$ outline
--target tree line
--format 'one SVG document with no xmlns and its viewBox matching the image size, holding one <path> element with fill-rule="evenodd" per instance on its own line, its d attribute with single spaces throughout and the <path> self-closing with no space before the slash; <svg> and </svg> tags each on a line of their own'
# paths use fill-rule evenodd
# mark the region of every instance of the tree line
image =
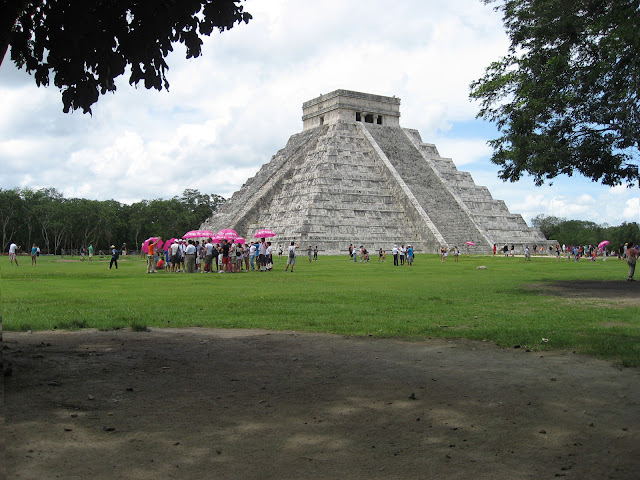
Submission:
<svg viewBox="0 0 640 480">
<path fill-rule="evenodd" d="M 540 214 L 532 219 L 532 225 L 540 229 L 547 239 L 557 240 L 559 244 L 572 245 L 597 245 L 602 241 L 606 240 L 610 241 L 609 250 L 616 250 L 622 245 L 628 242 L 633 242 L 637 245 L 640 240 L 640 225 L 635 222 L 624 222 L 618 226 L 610 226 L 606 224 L 599 225 L 591 221 L 573 220 Z"/>
<path fill-rule="evenodd" d="M 111 244 L 119 246 L 126 242 L 130 250 L 139 249 L 142 242 L 151 236 L 159 236 L 165 239 L 175 236 L 180 236 L 190 230 L 195 229 L 227 200 L 217 194 L 203 194 L 195 189 L 185 189 L 180 197 L 176 196 L 168 200 L 161 199 L 145 200 L 128 205 L 112 200 L 99 201 L 80 198 L 66 198 L 55 188 L 36 189 L 26 188 L 0 189 L 0 222 L 2 241 L 2 252 L 7 252 L 9 244 L 13 242 L 22 247 L 22 251 L 29 251 L 32 244 L 36 244 L 43 253 L 59 254 L 63 251 L 72 252 L 92 244 L 96 250 L 108 250 Z"/>
</svg>

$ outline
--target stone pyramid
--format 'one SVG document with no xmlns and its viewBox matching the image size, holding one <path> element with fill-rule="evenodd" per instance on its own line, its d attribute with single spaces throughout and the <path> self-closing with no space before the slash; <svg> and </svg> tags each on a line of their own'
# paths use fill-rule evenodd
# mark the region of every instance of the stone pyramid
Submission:
<svg viewBox="0 0 640 480">
<path fill-rule="evenodd" d="M 325 254 L 346 253 L 349 244 L 366 246 L 371 253 L 381 248 L 388 251 L 396 244 L 411 244 L 417 252 L 436 253 L 443 246 L 457 246 L 465 252 L 465 242 L 474 242 L 473 252 L 489 253 L 497 243 L 499 249 L 506 243 L 521 251 L 523 245 L 545 245 L 549 243 L 540 230 L 529 228 L 520 215 L 510 213 L 503 201 L 493 199 L 487 188 L 476 185 L 468 172 L 459 172 L 451 159 L 442 158 L 433 144 L 423 143 L 417 131 L 399 127 L 400 99 L 344 90 L 338 90 L 303 103 L 303 131 L 292 136 L 284 147 L 251 178 L 210 218 L 200 228 L 215 231 L 225 228 L 232 228 L 249 240 L 258 229 L 268 228 L 277 233 L 273 243 L 287 246 L 292 239 L 302 247 L 317 246 Z"/>
</svg>

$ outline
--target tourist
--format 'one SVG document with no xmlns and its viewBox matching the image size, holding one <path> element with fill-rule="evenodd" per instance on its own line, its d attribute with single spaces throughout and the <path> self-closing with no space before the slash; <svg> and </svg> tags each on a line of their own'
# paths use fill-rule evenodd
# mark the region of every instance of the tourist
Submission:
<svg viewBox="0 0 640 480">
<path fill-rule="evenodd" d="M 204 268 L 202 269 L 202 273 L 207 272 L 212 273 L 213 254 L 214 247 L 211 237 L 207 238 L 207 242 L 204 247 Z"/>
<path fill-rule="evenodd" d="M 254 263 L 256 258 L 257 246 L 256 244 L 251 244 L 250 248 L 249 249 L 249 258 L 251 270 L 255 270 L 255 263 Z"/>
<path fill-rule="evenodd" d="M 446 258 L 448 253 L 447 252 L 447 248 L 448 247 L 444 246 L 442 247 L 441 248 L 441 262 L 446 262 Z"/>
<path fill-rule="evenodd" d="M 355 246 L 351 248 L 352 250 L 352 256 L 354 263 L 357 263 L 358 259 L 358 253 L 356 248 Z"/>
<path fill-rule="evenodd" d="M 81 261 L 84 261 L 85 259 L 85 249 L 83 245 L 80 250 Z"/>
<path fill-rule="evenodd" d="M 234 264 L 236 272 L 240 272 L 242 269 L 244 252 L 243 245 L 239 243 L 238 242 L 235 246 L 235 264 Z"/>
<path fill-rule="evenodd" d="M 313 254 L 314 261 L 317 261 L 318 257 L 318 246 L 315 246 Z"/>
<path fill-rule="evenodd" d="M 272 246 L 271 242 L 266 242 L 267 246 L 265 255 L 266 257 L 266 268 L 268 271 L 272 271 L 273 266 Z"/>
<path fill-rule="evenodd" d="M 377 261 L 381 262 L 382 260 L 383 254 L 383 250 L 381 247 L 379 250 L 379 260 Z"/>
<path fill-rule="evenodd" d="M 405 257 L 406 251 L 403 244 L 401 246 L 399 249 L 400 264 L 402 267 L 405 263 Z"/>
<path fill-rule="evenodd" d="M 186 240 L 180 238 L 179 243 L 179 260 L 180 270 L 183 274 L 185 271 L 186 249 L 187 245 L 186 244 Z"/>
<path fill-rule="evenodd" d="M 278 255 L 280 258 L 283 254 L 283 247 L 284 246 L 280 245 L 278 247 Z"/>
<path fill-rule="evenodd" d="M 353 244 L 350 244 L 348 249 L 350 258 L 351 260 L 353 253 Z"/>
<path fill-rule="evenodd" d="M 195 271 L 200 271 L 202 267 L 203 250 L 203 246 L 201 245 L 199 241 L 195 241 L 196 254 L 195 257 Z"/>
<path fill-rule="evenodd" d="M 266 271 L 266 253 L 267 249 L 266 240 L 265 238 L 261 238 L 261 241 L 258 248 L 258 267 L 260 271 Z"/>
<path fill-rule="evenodd" d="M 228 273 L 230 273 L 229 262 L 229 257 L 230 245 L 226 239 L 223 239 L 222 242 L 221 246 L 222 254 L 222 271 Z"/>
<path fill-rule="evenodd" d="M 414 251 L 412 246 L 408 244 L 407 249 L 407 261 L 409 266 L 411 267 L 413 263 L 414 257 Z"/>
<path fill-rule="evenodd" d="M 185 251 L 186 257 L 186 273 L 195 273 L 195 259 L 197 250 L 194 244 L 193 240 L 189 239 L 188 244 Z"/>
<path fill-rule="evenodd" d="M 508 257 L 508 253 L 509 249 L 507 244 L 505 244 L 503 248 L 503 252 L 505 257 Z"/>
<path fill-rule="evenodd" d="M 459 260 L 459 250 L 457 246 L 454 246 L 454 261 L 457 263 Z"/>
<path fill-rule="evenodd" d="M 126 243 L 123 243 L 121 249 L 121 253 L 123 257 L 125 257 L 127 253 L 127 248 Z"/>
<path fill-rule="evenodd" d="M 249 260 L 250 248 L 249 246 L 246 242 L 243 246 L 243 257 L 245 268 L 245 272 L 249 272 Z"/>
<path fill-rule="evenodd" d="M 307 254 L 309 262 L 310 264 L 312 261 L 312 247 L 310 244 L 308 247 Z"/>
<path fill-rule="evenodd" d="M 147 273 L 156 273 L 155 247 L 159 241 L 157 239 L 148 242 L 147 259 Z M 114 249 L 116 247 L 111 247 Z"/>
<path fill-rule="evenodd" d="M 88 248 L 88 251 L 89 261 L 92 261 L 94 253 L 94 248 L 92 244 L 90 244 Z"/>
<path fill-rule="evenodd" d="M 497 245 L 495 244 L 493 244 L 493 255 L 496 255 L 497 249 Z"/>
<path fill-rule="evenodd" d="M 114 265 L 116 269 L 118 269 L 118 265 L 117 261 L 119 257 L 119 254 L 115 247 L 115 245 L 111 245 L 111 258 L 109 268 L 110 270 Z"/>
<path fill-rule="evenodd" d="M 515 250 L 515 246 L 512 244 L 510 248 L 510 256 L 513 257 L 514 257 Z"/>
<path fill-rule="evenodd" d="M 37 258 L 38 248 L 35 243 L 32 246 L 31 250 L 32 266 L 37 264 Z"/>
<path fill-rule="evenodd" d="M 176 239 L 170 246 L 168 250 L 171 260 L 171 265 L 170 272 L 177 272 L 179 268 L 179 258 L 180 246 L 178 241 Z"/>
<path fill-rule="evenodd" d="M 524 253 L 525 261 L 529 260 L 529 261 L 531 260 L 530 255 L 529 247 L 527 246 L 525 246 Z"/>
<path fill-rule="evenodd" d="M 392 253 L 394 260 L 394 266 L 398 266 L 399 265 L 398 260 L 398 249 L 397 245 L 394 244 L 393 248 L 392 249 Z"/>
<path fill-rule="evenodd" d="M 288 250 L 287 264 L 284 272 L 288 271 L 289 267 L 290 265 L 292 274 L 296 261 L 296 250 L 299 246 L 293 241 L 292 240 Z"/>
<path fill-rule="evenodd" d="M 629 267 L 628 276 L 628 282 L 635 281 L 633 278 L 635 272 L 635 268 L 639 254 L 638 247 L 634 247 L 633 242 L 628 242 L 626 246 L 627 246 L 626 252 L 627 258 L 627 263 Z"/>
</svg>

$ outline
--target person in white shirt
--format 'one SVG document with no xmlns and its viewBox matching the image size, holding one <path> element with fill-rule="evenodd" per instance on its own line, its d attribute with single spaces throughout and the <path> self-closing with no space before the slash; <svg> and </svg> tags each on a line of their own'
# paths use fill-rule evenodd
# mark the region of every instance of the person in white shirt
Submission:
<svg viewBox="0 0 640 480">
<path fill-rule="evenodd" d="M 202 273 L 207 272 L 212 272 L 213 254 L 214 246 L 211 238 L 208 238 L 204 248 L 205 248 L 205 259 L 204 268 L 202 269 Z"/>
<path fill-rule="evenodd" d="M 271 242 L 267 242 L 266 254 L 266 266 L 267 270 L 271 271 L 273 267 L 272 248 Z"/>
<path fill-rule="evenodd" d="M 255 270 L 255 263 L 256 253 L 257 249 L 256 244 L 252 243 L 249 250 L 249 258 L 250 262 L 251 270 Z"/>
<path fill-rule="evenodd" d="M 392 254 L 394 259 L 394 266 L 398 266 L 398 256 L 399 250 L 397 246 L 398 245 L 394 245 L 392 250 Z"/>
<path fill-rule="evenodd" d="M 299 246 L 293 242 L 295 241 L 291 241 L 291 243 L 288 249 L 287 265 L 286 266 L 285 272 L 288 271 L 290 264 L 291 266 L 291 272 L 293 272 L 293 269 L 296 262 L 296 248 Z"/>
<path fill-rule="evenodd" d="M 9 256 L 11 263 L 12 267 L 13 265 L 14 260 L 17 267 L 18 266 L 19 266 L 17 258 L 17 250 L 20 248 L 15 244 L 17 243 L 11 243 L 9 249 Z"/>
<path fill-rule="evenodd" d="M 195 273 L 195 263 L 196 247 L 191 239 L 188 244 L 185 250 L 186 256 L 186 261 L 187 273 Z"/>
</svg>

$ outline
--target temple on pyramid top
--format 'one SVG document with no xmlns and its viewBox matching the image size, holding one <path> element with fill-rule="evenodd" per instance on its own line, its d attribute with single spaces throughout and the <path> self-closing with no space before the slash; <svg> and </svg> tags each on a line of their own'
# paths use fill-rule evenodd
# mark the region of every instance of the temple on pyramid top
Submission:
<svg viewBox="0 0 640 480">
<path fill-rule="evenodd" d="M 341 122 L 353 123 L 359 122 L 398 127 L 400 114 L 399 108 L 400 104 L 400 99 L 396 97 L 389 97 L 339 89 L 317 97 L 303 103 L 303 131 L 321 126 Z"/>
<path fill-rule="evenodd" d="M 285 146 L 263 164 L 259 170 L 210 218 L 201 225 L 200 230 L 235 229 L 244 239 L 252 239 L 258 230 L 268 228 L 276 233 L 275 244 L 285 246 L 294 241 L 306 248 L 311 244 L 325 254 L 345 253 L 349 245 L 364 246 L 371 252 L 381 249 L 390 251 L 394 245 L 411 244 L 416 252 L 437 253 L 442 247 L 465 249 L 480 253 L 492 252 L 494 246 L 514 245 L 517 252 L 521 252 L 525 245 L 548 245 L 554 241 L 547 240 L 539 229 L 530 228 L 519 214 L 511 214 L 503 201 L 494 199 L 486 187 L 476 185 L 468 172 L 458 171 L 452 159 L 441 157 L 435 145 L 423 142 L 417 130 L 400 127 L 400 98 L 343 90 L 336 90 L 303 103 L 303 130 L 292 135 Z"/>
</svg>

